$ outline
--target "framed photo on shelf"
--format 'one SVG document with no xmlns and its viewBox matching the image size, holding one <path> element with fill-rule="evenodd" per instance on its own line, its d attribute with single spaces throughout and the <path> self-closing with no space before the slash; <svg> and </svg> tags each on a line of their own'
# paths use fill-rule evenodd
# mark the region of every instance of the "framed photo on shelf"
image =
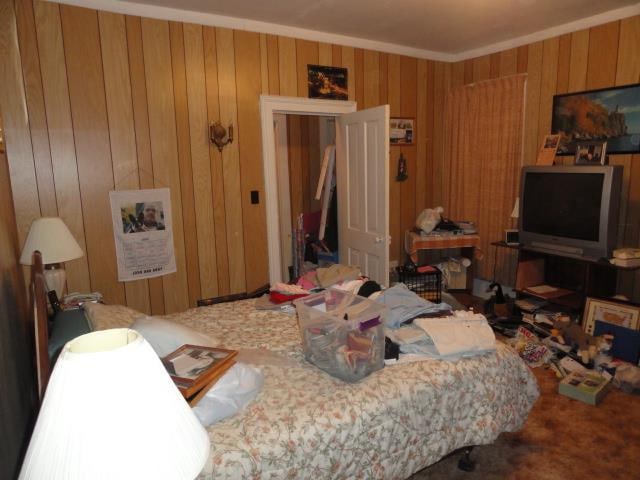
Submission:
<svg viewBox="0 0 640 480">
<path fill-rule="evenodd" d="M 558 148 L 561 136 L 560 134 L 551 134 L 545 136 L 542 146 L 537 158 L 536 165 L 553 165 L 555 160 L 556 152 Z"/>
<path fill-rule="evenodd" d="M 414 141 L 414 118 L 390 118 L 390 145 L 413 145 Z"/>
<path fill-rule="evenodd" d="M 593 335 L 595 328 L 595 322 L 599 321 L 627 328 L 634 330 L 638 330 L 640 323 L 640 305 L 628 303 L 597 299 L 591 297 L 587 297 L 583 317 L 583 329 L 588 335 Z"/>
<path fill-rule="evenodd" d="M 599 164 L 606 165 L 606 154 L 607 142 L 599 141 L 591 141 L 589 142 L 580 142 L 576 144 L 575 161 L 575 165 L 592 165 Z"/>
<path fill-rule="evenodd" d="M 162 359 L 164 365 L 172 379 L 185 398 L 191 397 L 205 386 L 214 382 L 235 363 L 234 358 L 238 352 L 233 350 L 185 344 Z"/>
<path fill-rule="evenodd" d="M 640 153 L 640 83 L 629 85 L 556 95 L 553 97 L 552 118 L 552 133 L 562 134 L 557 155 L 570 155 L 576 153 L 576 144 L 585 141 L 602 141 L 608 143 L 609 154 L 627 154 Z"/>
</svg>

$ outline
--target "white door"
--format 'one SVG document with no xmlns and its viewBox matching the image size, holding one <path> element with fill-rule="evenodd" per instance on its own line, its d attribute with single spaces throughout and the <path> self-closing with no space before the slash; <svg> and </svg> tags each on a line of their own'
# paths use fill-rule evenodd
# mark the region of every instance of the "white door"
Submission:
<svg viewBox="0 0 640 480">
<path fill-rule="evenodd" d="M 362 273 L 384 286 L 388 286 L 389 276 L 389 142 L 389 106 L 386 105 L 346 114 L 336 117 L 336 143 L 339 245 L 339 256 L 341 264 L 360 266 Z"/>
</svg>

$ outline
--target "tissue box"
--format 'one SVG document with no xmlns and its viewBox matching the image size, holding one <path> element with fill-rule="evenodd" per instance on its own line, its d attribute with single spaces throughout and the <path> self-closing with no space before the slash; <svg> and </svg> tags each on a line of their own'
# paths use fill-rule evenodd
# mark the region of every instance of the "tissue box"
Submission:
<svg viewBox="0 0 640 480">
<path fill-rule="evenodd" d="M 329 289 L 320 293 L 308 296 L 294 301 L 297 310 L 299 327 L 302 335 L 305 359 L 333 376 L 349 382 L 355 382 L 384 366 L 384 323 L 388 310 L 385 306 L 361 297 L 335 289 Z"/>
</svg>

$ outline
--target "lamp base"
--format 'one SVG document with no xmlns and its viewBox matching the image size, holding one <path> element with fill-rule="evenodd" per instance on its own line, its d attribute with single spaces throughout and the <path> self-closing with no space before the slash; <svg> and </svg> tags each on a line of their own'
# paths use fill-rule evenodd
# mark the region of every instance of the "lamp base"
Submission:
<svg viewBox="0 0 640 480">
<path fill-rule="evenodd" d="M 48 290 L 55 290 L 56 293 L 59 299 L 62 299 L 63 294 L 66 282 L 66 273 L 64 269 L 60 263 L 55 263 L 53 264 L 49 264 L 45 266 L 44 275 L 45 282 Z"/>
</svg>

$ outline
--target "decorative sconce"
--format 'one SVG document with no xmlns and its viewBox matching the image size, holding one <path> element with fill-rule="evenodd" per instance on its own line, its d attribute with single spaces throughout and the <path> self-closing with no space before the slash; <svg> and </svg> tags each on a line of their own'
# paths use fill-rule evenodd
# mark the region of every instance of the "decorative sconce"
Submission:
<svg viewBox="0 0 640 480">
<path fill-rule="evenodd" d="M 220 122 L 216 122 L 209 125 L 209 133 L 210 141 L 215 144 L 220 152 L 222 152 L 224 146 L 228 144 L 233 142 L 233 127 L 231 123 L 227 130 L 222 126 Z M 225 141 L 225 136 L 227 138 Z"/>
</svg>

